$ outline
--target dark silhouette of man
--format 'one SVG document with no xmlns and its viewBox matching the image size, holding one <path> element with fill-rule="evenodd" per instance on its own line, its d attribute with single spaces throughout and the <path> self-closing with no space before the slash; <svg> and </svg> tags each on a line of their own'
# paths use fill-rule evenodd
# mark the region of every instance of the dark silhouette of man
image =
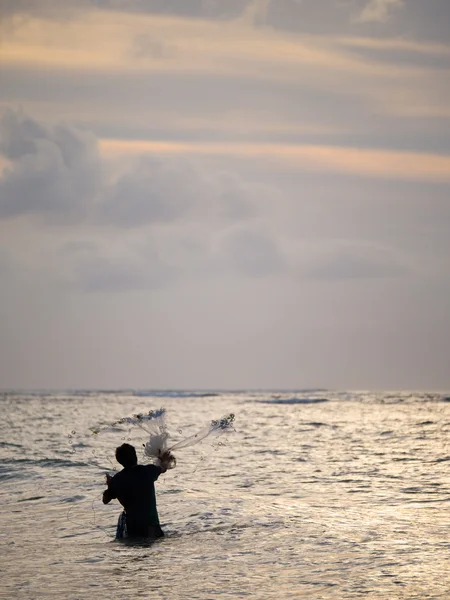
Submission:
<svg viewBox="0 0 450 600">
<path fill-rule="evenodd" d="M 116 499 L 124 506 L 124 511 L 119 518 L 116 537 L 133 539 L 142 538 L 156 539 L 165 536 L 160 526 L 156 503 L 156 499 L 154 482 L 158 479 L 160 474 L 166 472 L 171 455 L 167 452 L 160 456 L 161 467 L 153 464 L 145 465 L 138 465 L 138 460 L 134 446 L 125 443 L 118 447 L 115 454 L 117 460 L 124 468 L 113 477 L 106 475 L 107 487 L 103 494 L 103 503 L 108 504 L 112 499 Z"/>
</svg>

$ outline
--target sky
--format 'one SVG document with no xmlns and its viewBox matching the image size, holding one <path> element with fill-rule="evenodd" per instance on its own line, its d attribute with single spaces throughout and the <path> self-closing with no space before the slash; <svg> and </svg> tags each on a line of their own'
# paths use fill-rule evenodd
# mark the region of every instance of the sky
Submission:
<svg viewBox="0 0 450 600">
<path fill-rule="evenodd" d="M 310 388 L 450 390 L 450 2 L 444 0 L 105 0 L 0 0 L 0 389 L 122 388 L 283 389 Z"/>
</svg>

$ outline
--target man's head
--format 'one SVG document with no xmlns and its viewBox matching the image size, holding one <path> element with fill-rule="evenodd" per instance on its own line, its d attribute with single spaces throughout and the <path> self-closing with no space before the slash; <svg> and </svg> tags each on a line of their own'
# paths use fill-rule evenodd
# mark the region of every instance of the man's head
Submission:
<svg viewBox="0 0 450 600">
<path fill-rule="evenodd" d="M 138 462 L 135 447 L 129 444 L 125 443 L 120 446 L 116 448 L 116 454 L 115 452 L 116 460 L 124 467 L 134 467 Z"/>
</svg>

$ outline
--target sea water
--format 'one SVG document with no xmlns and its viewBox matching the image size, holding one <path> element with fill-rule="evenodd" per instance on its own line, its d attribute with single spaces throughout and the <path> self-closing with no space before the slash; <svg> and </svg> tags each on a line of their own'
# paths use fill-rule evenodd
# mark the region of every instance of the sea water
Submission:
<svg viewBox="0 0 450 600">
<path fill-rule="evenodd" d="M 381 393 L 305 390 L 290 392 L 176 392 L 90 391 L 51 393 L 5 393 L 1 395 L 0 529 L 2 582 L 1 599 L 119 599 L 138 598 L 202 600 L 217 598 L 288 599 L 450 599 L 450 401 L 446 393 L 385 392 Z M 125 441 L 136 445 L 140 457 L 146 433 L 135 428 L 115 430 L 102 437 L 92 434 L 91 427 L 107 424 L 133 413 L 166 407 L 172 439 L 183 439 L 222 414 L 235 413 L 235 433 L 178 452 L 176 468 L 161 476 L 156 484 L 159 515 L 166 537 L 152 544 L 133 544 L 114 541 L 115 526 L 121 508 L 115 500 L 105 507 L 101 501 L 106 473 L 115 473 L 114 448 Z"/>
</svg>

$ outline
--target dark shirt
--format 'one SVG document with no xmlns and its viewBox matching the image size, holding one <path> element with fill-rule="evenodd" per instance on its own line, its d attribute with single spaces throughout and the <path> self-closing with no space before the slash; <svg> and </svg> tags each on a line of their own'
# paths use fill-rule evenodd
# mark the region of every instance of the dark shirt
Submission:
<svg viewBox="0 0 450 600">
<path fill-rule="evenodd" d="M 109 482 L 107 493 L 110 500 L 116 497 L 125 509 L 128 535 L 133 536 L 146 536 L 151 531 L 161 532 L 156 504 L 155 488 L 154 483 L 162 472 L 161 468 L 155 465 L 138 465 L 125 468 L 114 476 Z"/>
</svg>

